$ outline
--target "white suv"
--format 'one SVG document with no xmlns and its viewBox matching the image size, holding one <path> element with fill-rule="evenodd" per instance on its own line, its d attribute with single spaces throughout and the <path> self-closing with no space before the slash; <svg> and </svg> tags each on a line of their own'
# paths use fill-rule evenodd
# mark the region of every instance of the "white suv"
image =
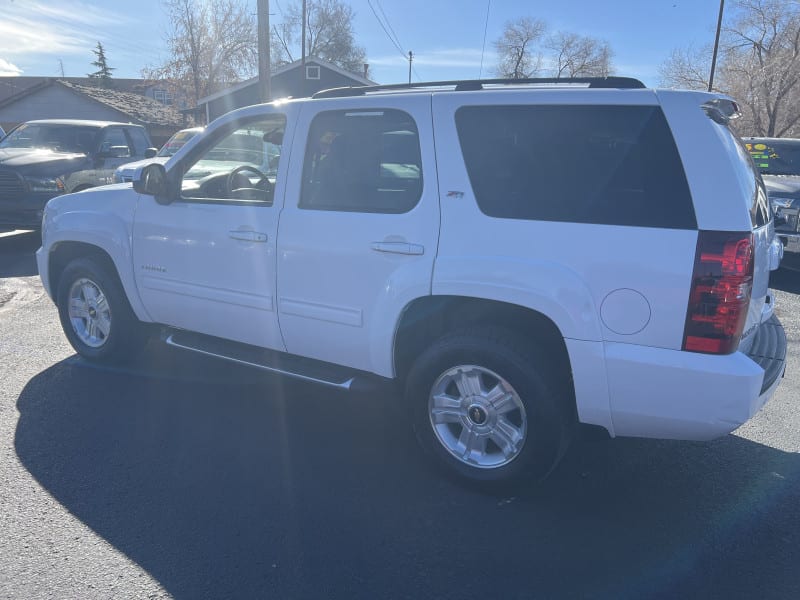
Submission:
<svg viewBox="0 0 800 600">
<path fill-rule="evenodd" d="M 89 360 L 118 361 L 140 349 L 155 324 L 171 345 L 342 388 L 374 377 L 400 380 L 419 441 L 444 467 L 470 480 L 490 483 L 544 476 L 559 461 L 577 423 L 600 425 L 612 435 L 703 440 L 725 435 L 753 416 L 775 391 L 784 372 L 786 341 L 768 290 L 769 270 L 777 268 L 781 255 L 761 177 L 727 122 L 739 112 L 733 100 L 713 94 L 645 89 L 638 80 L 602 79 L 383 86 L 332 90 L 313 97 L 244 108 L 223 116 L 183 147 L 168 164 L 142 167 L 132 182 L 52 200 L 47 206 L 37 264 L 45 287 L 59 308 L 63 328 L 75 349 Z"/>
</svg>

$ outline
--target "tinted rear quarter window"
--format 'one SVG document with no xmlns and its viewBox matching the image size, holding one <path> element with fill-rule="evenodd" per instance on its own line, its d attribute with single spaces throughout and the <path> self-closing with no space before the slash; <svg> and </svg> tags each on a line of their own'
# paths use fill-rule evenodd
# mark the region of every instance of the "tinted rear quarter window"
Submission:
<svg viewBox="0 0 800 600">
<path fill-rule="evenodd" d="M 492 217 L 682 229 L 696 229 L 696 221 L 688 184 L 673 137 L 661 109 L 654 106 L 531 105 L 527 106 L 472 106 L 460 108 L 456 113 L 456 122 L 461 148 L 472 187 L 481 211 Z"/>
</svg>

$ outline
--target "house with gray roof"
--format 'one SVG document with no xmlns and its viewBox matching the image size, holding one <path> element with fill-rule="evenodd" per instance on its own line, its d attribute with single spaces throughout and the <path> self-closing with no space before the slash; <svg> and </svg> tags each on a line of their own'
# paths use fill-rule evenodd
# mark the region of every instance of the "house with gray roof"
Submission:
<svg viewBox="0 0 800 600">
<path fill-rule="evenodd" d="M 81 119 L 128 122 L 145 126 L 155 144 L 160 145 L 170 137 L 175 131 L 192 125 L 190 120 L 173 107 L 137 92 L 123 90 L 114 79 L 116 90 L 71 82 L 67 79 L 41 78 L 29 85 L 18 85 L 14 94 L 0 94 L 0 124 L 7 132 L 17 124 L 36 119 Z M 7 91 L 8 85 L 0 87 Z"/>
<path fill-rule="evenodd" d="M 338 87 L 374 85 L 376 82 L 370 80 L 365 76 L 348 71 L 334 64 L 314 56 L 309 56 L 304 61 L 298 60 L 284 65 L 273 70 L 271 74 L 271 93 L 273 99 L 308 97 L 321 90 Z M 195 119 L 200 122 L 209 123 L 214 119 L 234 109 L 260 103 L 258 77 L 253 77 L 216 93 L 200 99 L 194 113 Z"/>
</svg>

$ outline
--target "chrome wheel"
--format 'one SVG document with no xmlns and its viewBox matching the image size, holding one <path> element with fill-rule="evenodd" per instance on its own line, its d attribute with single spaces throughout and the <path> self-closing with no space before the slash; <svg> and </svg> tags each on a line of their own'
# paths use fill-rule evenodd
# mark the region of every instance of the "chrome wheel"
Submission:
<svg viewBox="0 0 800 600">
<path fill-rule="evenodd" d="M 491 469 L 501 467 L 511 462 L 521 453 L 527 434 L 527 418 L 523 402 L 510 383 L 489 369 L 473 365 L 459 365 L 440 375 L 431 388 L 428 404 L 429 419 L 436 437 L 445 449 L 458 460 L 472 467 Z"/>
<path fill-rule="evenodd" d="M 105 344 L 111 331 L 112 317 L 110 307 L 107 299 L 101 288 L 94 282 L 86 278 L 81 278 L 74 281 L 70 287 L 69 294 L 68 316 L 73 330 L 81 342 L 92 348 L 100 348 Z"/>
</svg>

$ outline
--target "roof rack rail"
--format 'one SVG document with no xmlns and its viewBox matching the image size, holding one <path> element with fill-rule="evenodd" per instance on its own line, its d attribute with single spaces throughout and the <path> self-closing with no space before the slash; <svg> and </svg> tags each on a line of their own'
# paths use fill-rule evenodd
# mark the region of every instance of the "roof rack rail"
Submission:
<svg viewBox="0 0 800 600">
<path fill-rule="evenodd" d="M 355 86 L 326 89 L 313 94 L 312 98 L 330 98 L 356 96 L 362 96 L 369 92 L 400 90 L 407 90 L 437 87 L 454 87 L 455 91 L 471 91 L 484 89 L 484 85 L 518 85 L 522 84 L 583 85 L 588 88 L 623 89 L 641 89 L 646 87 L 642 82 L 635 78 L 610 76 L 606 77 L 543 78 L 460 80 L 423 82 L 395 84 L 382 84 L 366 86 Z"/>
</svg>

